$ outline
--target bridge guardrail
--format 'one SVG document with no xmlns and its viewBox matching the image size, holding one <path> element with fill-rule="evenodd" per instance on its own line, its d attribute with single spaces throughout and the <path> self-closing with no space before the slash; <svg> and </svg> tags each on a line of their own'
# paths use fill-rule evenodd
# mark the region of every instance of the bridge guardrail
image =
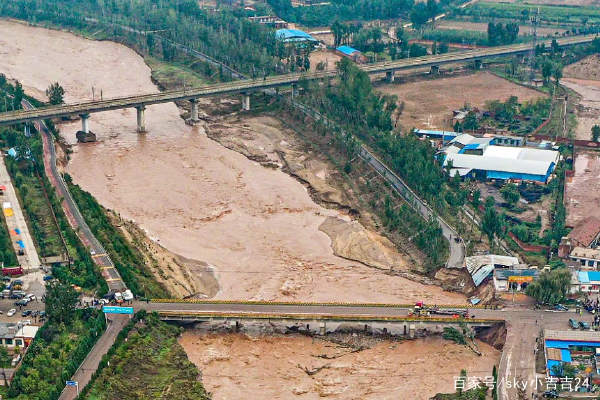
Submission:
<svg viewBox="0 0 600 400">
<path fill-rule="evenodd" d="M 149 299 L 153 303 L 196 304 L 217 304 L 228 305 L 235 304 L 246 305 L 301 306 L 329 307 L 333 306 L 344 307 L 387 308 L 413 308 L 415 304 L 374 303 L 329 302 L 297 302 L 275 301 L 240 300 L 213 300 L 191 299 Z M 489 306 L 480 305 L 442 304 L 435 304 L 436 307 L 447 309 L 483 309 Z"/>
<path fill-rule="evenodd" d="M 467 323 L 491 323 L 504 322 L 503 319 L 466 318 L 438 317 L 422 317 L 400 316 L 353 315 L 349 315 L 297 314 L 269 313 L 261 313 L 199 312 L 157 311 L 158 315 L 177 317 L 204 317 L 209 318 L 213 317 L 224 318 L 255 319 L 286 319 L 309 320 L 341 320 L 364 321 L 373 321 L 400 322 L 404 321 L 413 322 L 456 322 L 463 321 Z"/>
</svg>

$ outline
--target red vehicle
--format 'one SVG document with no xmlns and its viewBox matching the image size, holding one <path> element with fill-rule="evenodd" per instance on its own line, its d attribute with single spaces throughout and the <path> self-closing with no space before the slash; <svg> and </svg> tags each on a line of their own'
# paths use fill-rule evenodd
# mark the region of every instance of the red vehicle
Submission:
<svg viewBox="0 0 600 400">
<path fill-rule="evenodd" d="M 10 268 L 2 268 L 2 275 L 5 276 L 9 276 L 20 275 L 24 274 L 24 271 L 22 267 L 12 267 Z"/>
</svg>

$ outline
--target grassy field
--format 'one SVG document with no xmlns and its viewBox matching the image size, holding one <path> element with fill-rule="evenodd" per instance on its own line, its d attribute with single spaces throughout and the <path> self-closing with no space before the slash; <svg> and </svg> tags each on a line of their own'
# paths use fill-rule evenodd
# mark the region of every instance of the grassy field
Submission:
<svg viewBox="0 0 600 400">
<path fill-rule="evenodd" d="M 9 170 L 15 182 L 15 189 L 20 197 L 30 226 L 41 257 L 55 256 L 59 256 L 65 252 L 65 248 L 62 241 L 59 229 L 54 219 L 52 209 L 47 199 L 41 182 L 35 174 L 26 174 L 19 172 L 15 161 L 10 160 L 9 163 Z"/>
<path fill-rule="evenodd" d="M 591 6 L 583 7 L 541 5 L 539 8 L 539 17 L 541 21 L 545 21 L 559 23 L 580 23 L 587 18 L 586 23 L 600 22 L 600 8 Z M 498 3 L 483 2 L 473 5 L 470 11 L 470 15 L 478 15 L 481 17 L 514 19 L 519 20 L 528 21 L 532 6 L 528 4 L 516 4 Z"/>
<path fill-rule="evenodd" d="M 102 369 L 98 376 L 91 382 L 82 397 L 86 400 L 107 400 L 120 399 L 139 400 L 166 399 L 189 400 L 209 400 L 210 396 L 205 390 L 200 381 L 200 375 L 195 365 L 189 361 L 185 352 L 177 340 L 180 333 L 180 328 L 161 322 L 156 315 L 147 315 L 142 321 L 125 329 L 130 329 L 127 339 L 120 337 L 111 349 L 101 365 Z"/>
<path fill-rule="evenodd" d="M 207 83 L 206 79 L 201 77 L 198 73 L 192 72 L 191 68 L 189 68 L 194 66 L 190 64 L 183 66 L 176 64 L 163 61 L 154 57 L 146 56 L 145 61 L 152 71 L 151 75 L 154 82 L 159 82 L 159 84 L 165 88 L 183 88 L 185 82 L 185 87 L 198 87 L 206 85 Z M 204 72 L 209 72 L 208 70 Z"/>
</svg>

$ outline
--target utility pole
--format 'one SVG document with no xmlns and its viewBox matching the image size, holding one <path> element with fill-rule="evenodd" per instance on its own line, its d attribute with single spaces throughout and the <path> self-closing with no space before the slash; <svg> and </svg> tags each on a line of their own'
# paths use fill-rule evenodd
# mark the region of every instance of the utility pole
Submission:
<svg viewBox="0 0 600 400">
<path fill-rule="evenodd" d="M 537 30 L 538 22 L 539 6 L 530 20 L 533 28 L 533 37 L 532 46 L 529 59 L 530 79 L 532 83 L 535 78 L 535 61 L 537 42 Z"/>
</svg>

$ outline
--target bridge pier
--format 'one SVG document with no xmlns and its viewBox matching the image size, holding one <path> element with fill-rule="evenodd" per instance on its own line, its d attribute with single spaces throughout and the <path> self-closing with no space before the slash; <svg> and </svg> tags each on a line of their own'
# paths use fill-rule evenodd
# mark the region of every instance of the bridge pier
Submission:
<svg viewBox="0 0 600 400">
<path fill-rule="evenodd" d="M 145 121 L 145 109 L 146 109 L 144 105 L 142 105 L 136 107 L 137 113 L 137 132 L 141 133 L 146 132 Z"/>
<path fill-rule="evenodd" d="M 523 64 L 524 63 L 526 58 L 525 55 L 526 54 L 520 53 L 522 54 L 518 54 L 516 55 L 517 61 L 521 64 Z"/>
<path fill-rule="evenodd" d="M 291 95 L 292 99 L 296 97 L 298 93 L 297 94 L 298 89 L 297 86 L 299 85 L 295 84 L 292 84 L 292 88 Z"/>
<path fill-rule="evenodd" d="M 439 75 L 440 71 L 440 66 L 438 65 L 432 65 L 430 69 L 430 74 L 433 75 Z"/>
<path fill-rule="evenodd" d="M 246 93 L 243 93 L 242 96 L 242 110 L 245 111 L 250 111 L 250 94 Z"/>
<path fill-rule="evenodd" d="M 481 59 L 477 59 L 475 60 L 474 61 L 474 69 L 477 70 L 481 69 L 483 62 Z"/>
<path fill-rule="evenodd" d="M 386 72 L 386 78 L 387 82 L 392 83 L 395 81 L 395 71 L 393 70 Z"/>
<path fill-rule="evenodd" d="M 88 133 L 90 132 L 89 127 L 89 114 L 81 114 L 80 116 L 82 123 L 82 130 L 84 133 Z"/>
<path fill-rule="evenodd" d="M 194 122 L 198 121 L 199 120 L 199 116 L 198 99 L 192 99 L 190 100 L 191 106 L 191 110 L 190 119 Z"/>
</svg>

